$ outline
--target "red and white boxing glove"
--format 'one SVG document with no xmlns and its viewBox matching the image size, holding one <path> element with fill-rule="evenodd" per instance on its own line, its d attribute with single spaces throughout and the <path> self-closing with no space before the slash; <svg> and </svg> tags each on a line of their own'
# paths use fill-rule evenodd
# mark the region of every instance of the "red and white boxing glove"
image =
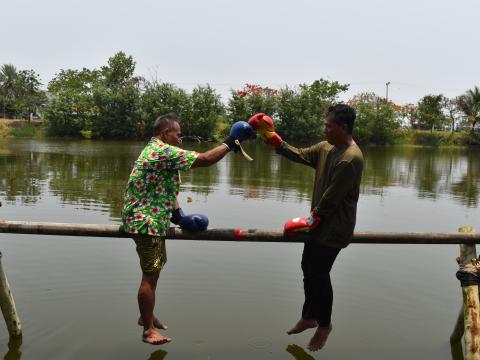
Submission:
<svg viewBox="0 0 480 360">
<path fill-rule="evenodd" d="M 286 222 L 284 226 L 284 236 L 291 237 L 303 233 L 307 233 L 314 229 L 319 225 L 320 221 L 320 217 L 313 211 L 312 211 L 309 217 L 305 218 L 306 217 L 299 217 L 291 219 Z"/>
<path fill-rule="evenodd" d="M 248 122 L 264 140 L 264 142 L 274 147 L 276 147 L 281 141 L 282 143 L 282 138 L 275 132 L 273 120 L 270 117 L 263 113 L 258 113 L 251 117 Z"/>
</svg>

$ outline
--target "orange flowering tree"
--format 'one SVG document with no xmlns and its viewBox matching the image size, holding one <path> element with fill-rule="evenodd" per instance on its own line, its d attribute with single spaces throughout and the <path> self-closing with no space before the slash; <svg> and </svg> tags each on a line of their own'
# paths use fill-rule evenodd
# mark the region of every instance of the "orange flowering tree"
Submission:
<svg viewBox="0 0 480 360">
<path fill-rule="evenodd" d="M 250 117 L 256 113 L 262 112 L 272 116 L 277 113 L 278 103 L 278 91 L 268 87 L 263 87 L 259 85 L 251 84 L 247 84 L 240 90 L 231 90 L 231 97 L 228 102 L 228 116 L 231 122 L 239 121 L 240 120 L 247 121 Z"/>
</svg>

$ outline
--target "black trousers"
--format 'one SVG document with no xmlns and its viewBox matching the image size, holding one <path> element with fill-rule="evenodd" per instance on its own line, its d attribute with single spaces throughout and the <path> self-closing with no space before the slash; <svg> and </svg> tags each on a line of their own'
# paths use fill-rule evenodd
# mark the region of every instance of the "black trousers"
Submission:
<svg viewBox="0 0 480 360">
<path fill-rule="evenodd" d="M 328 326 L 331 322 L 331 318 L 333 299 L 333 292 L 330 277 L 330 271 L 338 254 L 340 249 L 318 244 L 307 240 L 305 243 L 302 258 L 302 265 L 305 299 L 302 312 L 302 318 L 308 320 L 316 320 L 320 326 Z"/>
</svg>

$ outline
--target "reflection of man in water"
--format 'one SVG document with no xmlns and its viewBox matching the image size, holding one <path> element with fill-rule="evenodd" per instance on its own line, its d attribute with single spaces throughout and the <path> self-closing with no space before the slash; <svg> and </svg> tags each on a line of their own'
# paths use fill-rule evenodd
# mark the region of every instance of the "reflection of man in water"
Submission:
<svg viewBox="0 0 480 360">
<path fill-rule="evenodd" d="M 311 328 L 317 328 L 308 345 L 308 350 L 315 351 L 323 347 L 332 329 L 331 318 L 333 295 L 330 277 L 330 271 L 340 250 L 348 245 L 351 241 L 356 220 L 356 210 L 363 167 L 363 156 L 360 149 L 352 138 L 352 132 L 356 115 L 354 109 L 344 104 L 339 104 L 328 108 L 325 121 L 325 134 L 327 140 L 307 148 L 298 149 L 283 141 L 275 131 L 272 119 L 264 114 L 254 115 L 248 122 L 261 135 L 266 143 L 274 147 L 278 153 L 296 162 L 312 167 L 316 172 L 311 207 L 311 215 L 307 218 L 295 218 L 285 224 L 286 237 L 301 232 L 309 232 L 312 238 L 305 242 L 302 260 L 305 299 L 301 318 L 287 334 L 296 334 Z"/>
<path fill-rule="evenodd" d="M 179 170 L 186 171 L 191 168 L 210 166 L 222 159 L 229 151 L 239 146 L 236 142 L 252 138 L 253 130 L 246 122 L 238 122 L 233 125 L 228 139 L 221 145 L 204 153 L 200 153 L 184 150 L 178 147 L 181 130 L 178 118 L 173 113 L 158 117 L 154 124 L 154 135 L 137 159 L 130 175 L 124 198 L 124 204 L 122 216 L 125 231 L 131 234 L 135 242 L 143 275 L 138 292 L 138 301 L 140 313 L 138 324 L 144 327 L 142 338 L 144 342 L 155 345 L 163 344 L 172 341 L 167 337 L 163 336 L 154 328 L 166 330 L 168 328 L 154 316 L 155 293 L 160 272 L 166 262 L 165 236 L 171 222 L 178 225 L 183 229 L 192 232 L 205 230 L 208 224 L 208 219 L 203 215 L 184 215 L 177 202 L 180 184 Z"/>
</svg>

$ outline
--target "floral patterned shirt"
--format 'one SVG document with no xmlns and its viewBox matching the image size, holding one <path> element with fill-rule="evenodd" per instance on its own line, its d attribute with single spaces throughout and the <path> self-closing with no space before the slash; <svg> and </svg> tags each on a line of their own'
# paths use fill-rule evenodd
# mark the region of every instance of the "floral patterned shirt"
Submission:
<svg viewBox="0 0 480 360">
<path fill-rule="evenodd" d="M 186 150 L 164 143 L 153 136 L 136 161 L 130 175 L 127 187 L 124 196 L 124 204 L 122 214 L 122 219 L 125 231 L 129 233 L 136 234 L 165 236 L 170 223 L 171 216 L 179 190 L 180 182 L 179 170 L 185 171 L 189 169 L 197 157 L 198 153 Z"/>
</svg>

